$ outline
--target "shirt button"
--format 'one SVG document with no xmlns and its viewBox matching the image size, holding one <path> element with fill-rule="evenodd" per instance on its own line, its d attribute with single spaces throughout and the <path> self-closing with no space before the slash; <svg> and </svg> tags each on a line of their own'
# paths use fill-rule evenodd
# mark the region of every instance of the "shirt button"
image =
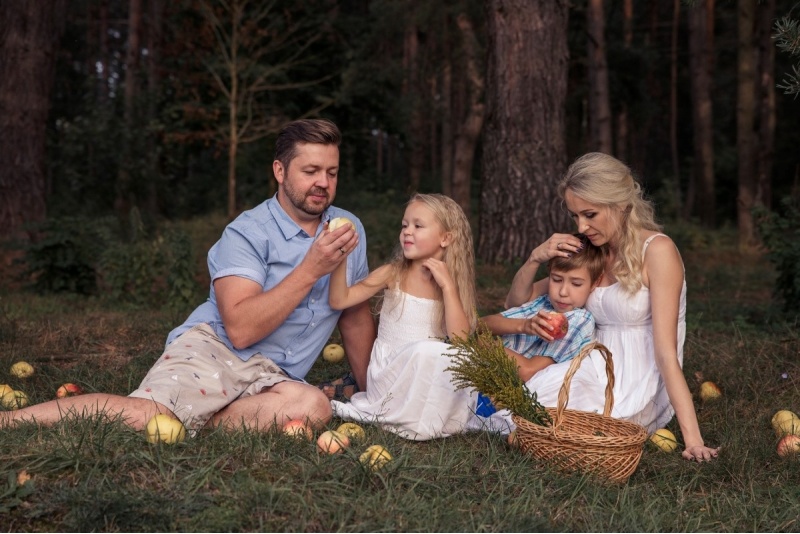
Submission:
<svg viewBox="0 0 800 534">
<path fill-rule="evenodd" d="M 315 323 L 312 322 L 310 326 L 313 327 L 315 326 Z"/>
<path fill-rule="evenodd" d="M 312 298 L 310 301 L 312 304 L 316 302 L 316 300 Z"/>
</svg>

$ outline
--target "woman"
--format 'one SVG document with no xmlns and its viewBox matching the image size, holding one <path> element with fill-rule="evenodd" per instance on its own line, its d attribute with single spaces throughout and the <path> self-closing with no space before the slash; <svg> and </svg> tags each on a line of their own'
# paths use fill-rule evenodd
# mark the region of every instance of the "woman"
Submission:
<svg viewBox="0 0 800 534">
<path fill-rule="evenodd" d="M 613 416 L 640 424 L 652 432 L 666 424 L 676 414 L 685 443 L 684 458 L 701 462 L 716 457 L 719 450 L 705 446 L 699 427 L 691 395 L 682 371 L 685 325 L 686 287 L 682 260 L 676 247 L 655 222 L 653 206 L 643 195 L 629 168 L 617 159 L 601 153 L 589 153 L 574 161 L 560 183 L 558 191 L 579 231 L 595 245 L 605 247 L 608 255 L 605 271 L 599 285 L 590 295 L 586 307 L 594 316 L 597 326 L 597 339 L 613 354 L 615 377 Z M 534 283 L 534 277 L 540 264 L 556 256 L 568 256 L 581 248 L 580 240 L 570 234 L 555 234 L 536 249 L 516 274 L 506 300 L 506 307 L 519 306 L 547 291 L 547 279 Z M 601 412 L 606 384 L 605 363 L 596 351 L 583 364 L 572 380 L 569 408 Z M 554 406 L 569 363 L 551 365 L 534 376 L 526 383 L 544 405 Z M 549 337 L 545 319 L 538 318 L 541 335 Z"/>
</svg>

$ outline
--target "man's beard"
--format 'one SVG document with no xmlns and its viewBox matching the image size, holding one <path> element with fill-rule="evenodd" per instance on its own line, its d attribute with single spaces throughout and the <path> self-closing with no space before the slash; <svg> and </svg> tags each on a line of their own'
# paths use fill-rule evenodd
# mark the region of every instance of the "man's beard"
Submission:
<svg viewBox="0 0 800 534">
<path fill-rule="evenodd" d="M 311 215 L 318 216 L 330 205 L 330 199 L 327 191 L 319 188 L 313 188 L 307 192 L 300 192 L 292 186 L 285 182 L 284 189 L 287 197 L 292 204 L 299 210 Z M 307 198 L 312 195 L 324 195 L 327 200 L 323 205 L 312 204 Z"/>
</svg>

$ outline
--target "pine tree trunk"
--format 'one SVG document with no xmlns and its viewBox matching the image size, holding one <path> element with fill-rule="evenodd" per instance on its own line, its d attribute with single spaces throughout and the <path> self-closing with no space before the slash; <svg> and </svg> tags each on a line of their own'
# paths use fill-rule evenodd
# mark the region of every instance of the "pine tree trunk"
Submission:
<svg viewBox="0 0 800 534">
<path fill-rule="evenodd" d="M 568 2 L 553 0 L 489 0 L 486 4 L 486 17 L 488 32 L 487 99 L 487 117 L 484 129 L 481 208 L 478 256 L 486 262 L 510 261 L 525 257 L 554 231 L 572 231 L 572 227 L 557 197 L 556 185 L 566 166 L 565 104 L 568 61 L 567 34 Z"/>
<path fill-rule="evenodd" d="M 129 0 L 128 29 L 128 39 L 125 68 L 124 91 L 123 95 L 124 103 L 124 130 L 122 152 L 122 159 L 118 172 L 115 204 L 115 208 L 119 217 L 124 220 L 135 203 L 132 197 L 131 184 L 131 169 L 133 165 L 133 149 L 131 137 L 134 135 L 135 115 L 134 107 L 138 96 L 138 84 L 141 44 L 142 0 Z"/>
<path fill-rule="evenodd" d="M 588 74 L 589 86 L 589 113 L 591 150 L 611 154 L 613 150 L 612 144 L 611 119 L 608 71 L 606 55 L 605 28 L 605 13 L 603 0 L 589 0 L 587 15 L 588 38 L 587 43 Z"/>
<path fill-rule="evenodd" d="M 46 180 L 45 173 L 46 127 L 55 73 L 56 57 L 60 38 L 63 32 L 67 4 L 65 0 L 44 1 L 0 1 L 0 130 L 2 137 L 0 144 L 0 239 L 25 236 L 23 225 L 43 220 L 46 216 Z"/>
<path fill-rule="evenodd" d="M 410 20 L 406 29 L 404 41 L 404 62 L 405 68 L 404 95 L 409 102 L 411 107 L 408 145 L 409 159 L 407 192 L 412 193 L 419 189 L 424 161 L 424 156 L 422 148 L 424 123 L 420 107 L 421 105 L 419 94 L 419 80 L 420 76 L 418 55 L 419 51 L 419 43 L 417 26 Z"/>
<path fill-rule="evenodd" d="M 756 202 L 768 208 L 772 206 L 772 174 L 776 117 L 775 71 L 775 47 L 772 38 L 772 27 L 775 16 L 776 0 L 766 0 L 759 5 L 758 18 L 759 76 L 759 128 L 756 171 Z"/>
<path fill-rule="evenodd" d="M 673 5 L 673 16 L 671 32 L 670 77 L 670 113 L 669 117 L 670 131 L 670 146 L 672 166 L 674 181 L 674 196 L 676 213 L 680 213 L 682 203 L 680 163 L 677 136 L 678 104 L 677 96 L 678 86 L 678 39 L 677 39 L 679 28 L 680 0 L 674 0 Z"/>
<path fill-rule="evenodd" d="M 688 215 L 689 209 L 693 209 L 705 226 L 710 228 L 714 226 L 716 209 L 715 192 L 713 132 L 713 109 L 711 97 L 711 77 L 708 45 L 709 41 L 707 33 L 708 28 L 706 0 L 699 0 L 696 4 L 690 7 L 688 12 L 689 28 L 689 56 L 693 129 L 694 172 L 687 193 L 686 209 L 684 215 Z"/>
<path fill-rule="evenodd" d="M 483 74 L 478 67 L 478 44 L 469 18 L 463 14 L 458 14 L 457 23 L 462 35 L 465 60 L 466 64 L 466 80 L 469 90 L 469 103 L 467 109 L 467 114 L 458 130 L 454 146 L 454 154 L 452 188 L 452 197 L 461 207 L 469 217 L 471 210 L 471 179 L 476 145 L 483 126 L 485 111 L 485 106 L 483 102 L 484 84 Z"/>
<path fill-rule="evenodd" d="M 756 0 L 738 0 L 737 9 L 738 28 L 737 51 L 737 78 L 738 82 L 737 97 L 737 135 L 738 181 L 737 212 L 739 249 L 745 251 L 750 250 L 755 244 L 755 230 L 751 211 L 755 204 L 756 190 L 756 182 L 754 125 L 756 104 L 755 91 L 755 49 L 753 37 L 753 29 L 755 20 Z"/>
<path fill-rule="evenodd" d="M 619 110 L 616 121 L 616 153 L 618 158 L 624 162 L 628 162 L 629 152 L 629 119 L 627 102 L 621 101 Z M 623 5 L 623 47 L 627 52 L 631 49 L 633 41 L 633 20 L 634 16 L 633 7 L 633 0 L 624 0 Z"/>
<path fill-rule="evenodd" d="M 450 41 L 450 34 L 448 30 L 449 18 L 444 16 L 442 26 L 443 56 L 441 72 L 442 72 L 440 113 L 441 121 L 441 188 L 443 195 L 452 196 L 453 149 L 454 127 L 452 96 L 453 87 L 452 83 L 453 69 L 452 45 Z"/>
</svg>

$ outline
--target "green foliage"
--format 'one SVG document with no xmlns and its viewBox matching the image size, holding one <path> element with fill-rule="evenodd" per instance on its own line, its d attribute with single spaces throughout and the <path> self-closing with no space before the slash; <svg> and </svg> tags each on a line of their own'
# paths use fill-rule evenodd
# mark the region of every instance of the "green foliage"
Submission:
<svg viewBox="0 0 800 534">
<path fill-rule="evenodd" d="M 30 227 L 31 232 L 35 237 L 30 241 L 17 245 L 24 253 L 25 270 L 23 274 L 33 280 L 32 284 L 34 289 L 40 292 L 70 292 L 82 294 L 92 294 L 96 288 L 96 260 L 111 239 L 110 220 L 106 219 L 92 220 L 85 217 L 71 216 L 45 220 Z"/>
<path fill-rule="evenodd" d="M 545 408 L 537 401 L 536 393 L 529 390 L 519 375 L 516 363 L 507 354 L 500 338 L 495 336 L 483 325 L 479 325 L 477 332 L 465 338 L 456 337 L 451 340 L 455 352 L 452 357 L 453 365 L 447 368 L 454 374 L 453 382 L 457 389 L 473 388 L 491 398 L 496 407 L 500 409 L 507 408 L 513 413 L 531 422 L 542 425 L 551 423 L 551 419 Z"/>
<path fill-rule="evenodd" d="M 760 207 L 755 208 L 754 213 L 758 231 L 768 251 L 767 257 L 777 270 L 778 274 L 775 284 L 774 293 L 783 300 L 784 312 L 800 312 L 800 203 L 795 199 L 788 197 L 781 201 L 782 213 L 773 212 Z"/>
<path fill-rule="evenodd" d="M 103 286 L 114 300 L 125 301 L 142 306 L 163 304 L 166 295 L 166 305 L 176 311 L 184 311 L 197 302 L 197 284 L 194 279 L 194 261 L 190 238 L 184 231 L 176 228 L 170 228 L 164 233 L 157 233 L 152 237 L 145 229 L 138 211 L 134 209 L 131 213 L 131 240 L 112 243 L 106 248 L 101 257 L 99 270 Z"/>
<path fill-rule="evenodd" d="M 775 33 L 773 37 L 776 42 L 776 47 L 794 57 L 800 57 L 800 20 L 793 20 L 788 15 L 776 20 L 774 27 Z M 800 95 L 800 65 L 795 64 L 793 67 L 793 74 L 787 74 L 782 84 L 776 87 L 782 89 L 786 95 Z"/>
</svg>

